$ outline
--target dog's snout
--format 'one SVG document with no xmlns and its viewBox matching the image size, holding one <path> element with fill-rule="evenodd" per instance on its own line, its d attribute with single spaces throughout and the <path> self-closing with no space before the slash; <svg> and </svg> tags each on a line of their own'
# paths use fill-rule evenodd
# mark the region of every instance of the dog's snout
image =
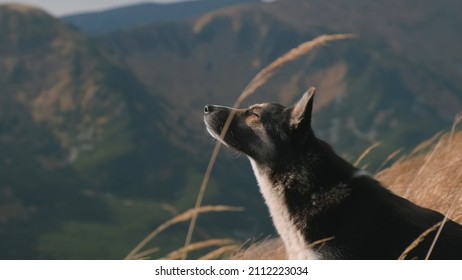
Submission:
<svg viewBox="0 0 462 280">
<path fill-rule="evenodd" d="M 212 105 L 206 105 L 204 108 L 204 114 L 208 114 L 214 111 L 214 106 Z"/>
</svg>

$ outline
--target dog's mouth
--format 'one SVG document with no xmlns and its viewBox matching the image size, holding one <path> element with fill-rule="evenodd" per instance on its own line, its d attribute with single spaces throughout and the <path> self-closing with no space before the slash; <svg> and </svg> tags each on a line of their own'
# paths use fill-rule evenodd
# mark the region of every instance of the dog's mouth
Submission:
<svg viewBox="0 0 462 280">
<path fill-rule="evenodd" d="M 204 120 L 206 125 L 206 128 L 209 134 L 215 139 L 219 141 L 226 146 L 229 147 L 228 143 L 226 143 L 224 139 L 221 137 L 220 136 L 221 132 L 221 128 L 219 131 L 215 131 L 209 123 L 208 120 L 208 118 L 204 116 Z"/>
<path fill-rule="evenodd" d="M 218 106 L 212 105 L 206 105 L 204 108 L 204 121 L 208 132 L 211 136 L 225 145 L 225 146 L 230 147 L 230 144 L 223 138 L 219 136 L 222 132 L 224 125 L 229 114 L 230 109 L 225 107 Z"/>
</svg>

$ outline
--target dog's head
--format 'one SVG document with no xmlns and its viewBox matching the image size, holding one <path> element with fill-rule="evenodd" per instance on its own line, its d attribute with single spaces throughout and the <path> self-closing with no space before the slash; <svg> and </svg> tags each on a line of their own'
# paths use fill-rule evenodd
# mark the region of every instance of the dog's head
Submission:
<svg viewBox="0 0 462 280">
<path fill-rule="evenodd" d="M 282 163 L 284 158 L 289 157 L 300 150 L 300 147 L 306 146 L 306 142 L 315 139 L 311 127 L 311 117 L 315 88 L 310 88 L 297 103 L 290 107 L 285 107 L 281 105 L 273 103 L 256 104 L 245 109 L 237 109 L 214 105 L 206 105 L 204 109 L 204 119 L 208 132 L 215 138 L 223 143 L 227 146 L 245 154 L 260 164 L 264 164 L 277 161 Z M 220 136 L 224 126 L 231 113 L 234 116 L 224 137 Z"/>
</svg>

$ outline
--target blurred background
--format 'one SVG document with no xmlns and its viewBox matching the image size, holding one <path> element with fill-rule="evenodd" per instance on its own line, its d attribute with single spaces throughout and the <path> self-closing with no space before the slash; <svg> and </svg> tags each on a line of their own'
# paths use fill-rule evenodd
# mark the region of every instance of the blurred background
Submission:
<svg viewBox="0 0 462 280">
<path fill-rule="evenodd" d="M 39 0 L 13 4 L 0 0 L 0 259 L 121 259 L 149 232 L 168 219 L 194 206 L 200 183 L 214 145 L 202 122 L 202 105 L 209 103 L 230 106 L 257 72 L 275 59 L 300 43 L 323 34 L 357 33 L 358 39 L 335 42 L 319 49 L 286 67 L 246 103 L 273 101 L 288 105 L 295 101 L 309 85 L 317 88 L 314 122 L 316 134 L 331 144 L 339 154 L 352 161 L 374 143 L 382 143 L 363 160 L 368 171 L 375 172 L 392 152 L 404 154 L 439 131 L 449 129 L 455 116 L 462 109 L 462 2 L 458 0 L 330 0 L 283 0 L 271 1 L 249 0 L 135 1 L 56 1 Z M 200 217 L 193 239 L 228 238 L 244 241 L 252 237 L 262 238 L 274 233 L 267 211 L 246 158 L 225 150 L 220 156 L 207 191 L 204 204 L 222 204 L 245 207 L 244 212 L 212 214 Z M 153 257 L 159 257 L 183 245 L 188 225 L 177 225 L 152 241 L 162 250 Z"/>
</svg>

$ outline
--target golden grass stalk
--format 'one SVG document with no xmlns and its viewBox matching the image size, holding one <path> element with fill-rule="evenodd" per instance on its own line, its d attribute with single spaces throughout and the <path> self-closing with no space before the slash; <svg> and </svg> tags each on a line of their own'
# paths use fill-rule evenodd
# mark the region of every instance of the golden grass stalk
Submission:
<svg viewBox="0 0 462 280">
<path fill-rule="evenodd" d="M 263 240 L 257 243 L 251 243 L 248 248 L 243 248 L 245 244 L 241 245 L 240 249 L 235 252 L 229 259 L 234 260 L 280 260 L 287 259 L 287 257 L 284 244 L 280 238 L 272 238 Z"/>
<path fill-rule="evenodd" d="M 455 208 L 459 206 L 458 203 L 461 197 L 461 191 L 459 191 L 456 197 L 453 201 L 450 207 L 446 213 L 443 220 L 440 225 L 432 243 L 427 254 L 425 259 L 428 260 L 440 235 L 445 223 L 447 222 L 449 216 L 451 216 L 454 212 Z M 456 178 L 456 181 L 458 181 L 462 174 L 462 170 L 461 172 L 459 172 Z M 452 136 L 451 134 L 449 141 L 451 142 L 452 140 Z"/>
<path fill-rule="evenodd" d="M 326 242 L 334 239 L 335 237 L 333 236 L 331 237 L 329 237 L 318 240 L 313 242 L 314 243 L 309 244 L 308 248 L 313 248 L 317 246 L 321 246 L 325 244 Z"/>
<path fill-rule="evenodd" d="M 404 260 L 410 252 L 420 244 L 428 235 L 434 231 L 441 225 L 443 221 L 440 221 L 428 229 L 426 230 L 409 245 L 403 252 L 398 259 L 399 260 Z"/>
<path fill-rule="evenodd" d="M 212 251 L 199 258 L 199 260 L 212 260 L 217 259 L 220 257 L 221 257 L 226 254 L 230 254 L 233 252 L 237 251 L 240 247 L 239 245 L 227 245 L 229 246 L 224 246 L 215 250 Z"/>
<path fill-rule="evenodd" d="M 375 143 L 366 149 L 358 158 L 353 165 L 357 167 L 362 160 L 375 148 L 379 146 L 381 143 L 382 142 L 378 142 L 376 143 Z"/>
<path fill-rule="evenodd" d="M 209 240 L 203 241 L 190 244 L 189 245 L 174 251 L 170 253 L 161 259 L 168 260 L 173 260 L 180 259 L 185 251 L 188 252 L 204 249 L 209 247 L 230 245 L 231 244 L 236 243 L 236 241 L 231 239 L 211 239 Z"/>
<path fill-rule="evenodd" d="M 460 207 L 459 203 L 461 199 L 461 192 L 459 191 L 456 196 L 448 210 L 440 226 L 439 227 L 437 232 L 427 254 L 425 259 L 427 260 L 429 259 L 443 228 L 448 219 L 448 217 L 452 216 L 456 209 L 456 208 Z M 449 136 L 449 138 L 447 148 L 451 149 L 453 140 L 457 125 L 461 122 L 462 122 L 462 112 L 457 114 L 453 122 Z M 462 173 L 462 172 L 459 172 L 457 176 L 455 181 L 458 182 L 461 177 Z"/>
<path fill-rule="evenodd" d="M 405 197 L 418 205 L 436 210 L 444 214 L 448 214 L 448 209 L 454 208 L 454 212 L 448 217 L 454 220 L 457 216 L 462 215 L 462 198 L 459 194 L 462 186 L 462 175 L 456 176 L 462 171 L 461 167 L 462 159 L 462 133 L 458 132 L 451 135 L 449 133 L 442 136 L 434 142 L 434 147 L 425 154 L 413 155 L 403 159 L 384 170 L 378 173 L 376 177 L 394 192 L 401 196 L 407 196 Z"/>
<path fill-rule="evenodd" d="M 236 102 L 234 107 L 238 107 L 245 99 L 252 95 L 255 91 L 268 82 L 269 79 L 282 67 L 289 62 L 294 61 L 301 57 L 301 56 L 305 55 L 315 48 L 326 44 L 330 42 L 339 40 L 350 39 L 357 36 L 353 34 L 335 34 L 333 35 L 323 35 L 316 38 L 310 41 L 305 42 L 296 47 L 292 49 L 282 56 L 278 58 L 258 73 L 244 90 L 239 97 Z"/>
<path fill-rule="evenodd" d="M 455 117 L 453 124 L 451 128 L 449 144 L 450 145 L 452 144 L 452 140 L 455 132 L 456 130 L 457 125 L 462 122 L 462 112 L 459 112 Z"/>
<path fill-rule="evenodd" d="M 286 64 L 297 59 L 302 56 L 305 55 L 315 48 L 326 44 L 333 41 L 353 38 L 357 36 L 353 34 L 335 34 L 333 35 L 322 35 L 310 41 L 305 42 L 296 47 L 277 59 L 258 73 L 251 81 L 240 95 L 233 106 L 235 108 L 239 107 L 241 103 L 263 85 L 281 68 Z M 199 190 L 195 205 L 195 209 L 201 205 L 210 176 L 217 157 L 221 147 L 222 143 L 218 140 L 211 155 L 211 156 Z M 194 214 L 189 225 L 184 247 L 187 247 L 191 242 L 193 233 L 197 220 L 197 214 Z M 235 113 L 232 110 L 223 127 L 220 138 L 224 138 Z M 183 260 L 187 258 L 187 252 L 185 251 L 182 256 Z"/>
<path fill-rule="evenodd" d="M 379 172 L 384 166 L 397 156 L 401 153 L 403 149 L 397 149 L 388 156 L 380 165 L 377 169 L 375 173 Z"/>
<path fill-rule="evenodd" d="M 414 186 L 416 182 L 416 180 L 421 174 L 425 169 L 430 162 L 433 157 L 440 146 L 443 138 L 440 138 L 440 139 L 432 151 L 428 154 L 427 155 L 423 165 L 421 166 L 416 175 L 404 194 L 404 197 L 407 198 Z"/>
<path fill-rule="evenodd" d="M 159 251 L 159 248 L 151 248 L 146 250 L 145 250 L 132 256 L 131 259 L 137 260 L 148 259 L 150 255 Z"/>
<path fill-rule="evenodd" d="M 402 196 L 405 196 L 416 204 L 433 209 L 445 214 L 445 218 L 439 226 L 438 231 L 435 236 L 426 257 L 429 258 L 433 249 L 448 218 L 455 220 L 462 212 L 462 196 L 461 192 L 462 176 L 461 164 L 462 160 L 462 133 L 456 133 L 455 128 L 460 119 L 457 116 L 450 133 L 444 134 L 438 133 L 436 136 L 420 145 L 421 148 L 415 150 L 411 156 L 404 160 L 379 173 L 378 177 L 390 186 L 391 190 Z M 425 155 L 414 155 L 423 149 L 427 149 L 430 145 L 434 145 Z"/>
<path fill-rule="evenodd" d="M 429 259 L 431 254 L 438 239 L 444 226 L 448 219 L 448 217 L 449 216 L 445 215 L 443 220 L 442 220 L 438 226 L 438 229 L 436 234 L 428 251 L 426 255 L 425 260 L 427 260 Z"/>
<path fill-rule="evenodd" d="M 190 209 L 176 216 L 162 224 L 146 236 L 140 243 L 135 246 L 132 250 L 124 259 L 134 259 L 134 256 L 139 255 L 139 251 L 148 243 L 160 233 L 175 224 L 187 221 L 191 219 L 195 215 L 205 213 L 216 212 L 237 211 L 241 211 L 244 209 L 240 207 L 234 207 L 222 205 L 218 205 L 214 206 L 210 205 L 208 206 L 204 206 L 196 208 Z"/>
<path fill-rule="evenodd" d="M 440 139 L 441 137 L 444 133 L 444 131 L 441 131 L 437 133 L 429 139 L 424 141 L 415 148 L 412 150 L 411 154 L 416 154 L 425 149 L 429 147 L 434 144 L 436 140 Z"/>
<path fill-rule="evenodd" d="M 257 243 L 252 243 L 248 248 L 242 249 L 243 245 L 241 245 L 241 250 L 236 250 L 235 254 L 231 255 L 230 259 L 235 260 L 280 260 L 287 259 L 287 256 L 284 244 L 280 238 L 275 238 L 273 239 L 266 239 Z M 336 237 L 329 237 L 321 239 L 309 244 L 308 248 L 314 248 L 319 246 L 323 246 L 327 242 L 334 239 Z"/>
</svg>

